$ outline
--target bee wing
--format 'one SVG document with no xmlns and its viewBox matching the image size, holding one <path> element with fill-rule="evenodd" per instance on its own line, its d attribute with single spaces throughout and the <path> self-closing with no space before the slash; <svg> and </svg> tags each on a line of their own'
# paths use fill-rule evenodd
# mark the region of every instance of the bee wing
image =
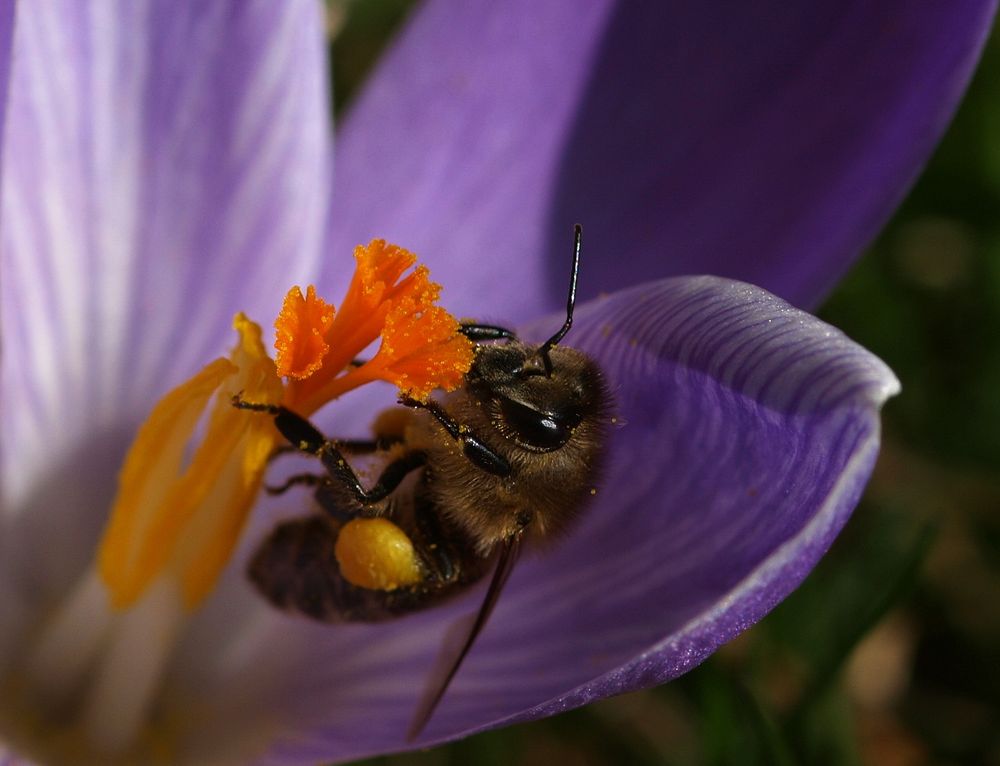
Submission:
<svg viewBox="0 0 1000 766">
<path fill-rule="evenodd" d="M 471 648 L 487 622 L 512 571 L 519 555 L 523 533 L 518 533 L 507 540 L 501 550 L 487 591 L 478 612 L 458 621 L 448 630 L 442 651 L 407 733 L 407 741 L 412 741 L 422 732 Z"/>
</svg>

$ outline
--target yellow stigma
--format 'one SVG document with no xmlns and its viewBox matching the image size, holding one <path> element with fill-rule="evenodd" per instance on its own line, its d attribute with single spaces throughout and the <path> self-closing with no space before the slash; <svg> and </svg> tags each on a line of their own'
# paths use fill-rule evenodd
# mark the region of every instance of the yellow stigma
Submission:
<svg viewBox="0 0 1000 766">
<path fill-rule="evenodd" d="M 125 608 L 134 603 L 159 576 L 176 578 L 187 608 L 195 608 L 210 591 L 229 556 L 258 493 L 266 461 L 277 436 L 270 416 L 233 409 L 230 398 L 238 393 L 256 402 L 279 403 L 284 393 L 275 369 L 262 344 L 260 328 L 240 313 L 233 322 L 240 338 L 228 359 L 219 358 L 165 396 L 154 408 L 131 446 L 119 479 L 119 489 L 98 554 L 98 569 L 116 608 Z M 209 416 L 199 443 L 191 444 L 204 414 Z"/>
<path fill-rule="evenodd" d="M 418 559 L 411 540 L 397 525 L 384 518 L 365 518 L 351 520 L 340 531 L 335 547 L 335 554 L 342 576 L 349 582 L 359 587 L 387 591 L 419 582 L 422 576 Z"/>
</svg>

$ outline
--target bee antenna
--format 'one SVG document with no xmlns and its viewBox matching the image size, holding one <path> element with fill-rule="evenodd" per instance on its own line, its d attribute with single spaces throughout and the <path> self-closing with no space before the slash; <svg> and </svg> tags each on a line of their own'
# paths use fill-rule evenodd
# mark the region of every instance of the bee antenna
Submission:
<svg viewBox="0 0 1000 766">
<path fill-rule="evenodd" d="M 574 225 L 574 241 L 573 260 L 567 306 L 567 317 L 561 328 L 540 347 L 537 353 L 542 358 L 547 378 L 551 377 L 552 365 L 549 355 L 550 349 L 558 343 L 567 333 L 572 325 L 575 304 L 582 236 L 582 227 L 579 223 Z"/>
</svg>

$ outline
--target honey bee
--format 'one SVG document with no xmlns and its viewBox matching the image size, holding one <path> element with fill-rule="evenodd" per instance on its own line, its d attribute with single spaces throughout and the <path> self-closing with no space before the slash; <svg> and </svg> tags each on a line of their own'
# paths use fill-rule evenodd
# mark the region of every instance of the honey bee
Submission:
<svg viewBox="0 0 1000 766">
<path fill-rule="evenodd" d="M 313 484 L 320 513 L 280 523 L 260 545 L 248 566 L 249 578 L 260 593 L 277 607 L 326 622 L 385 620 L 439 603 L 493 572 L 485 597 L 455 655 L 441 663 L 441 676 L 433 679 L 409 731 L 411 739 L 422 730 L 490 615 L 525 543 L 553 538 L 569 528 L 592 493 L 604 451 L 611 399 L 599 365 L 580 351 L 558 345 L 572 326 L 583 229 L 576 225 L 566 320 L 555 334 L 539 346 L 523 342 L 511 331 L 494 325 L 464 323 L 460 330 L 476 344 L 474 360 L 462 386 L 439 402 L 401 398 L 403 420 L 390 427 L 376 423 L 376 439 L 368 443 L 329 440 L 308 421 L 287 408 L 233 400 L 236 407 L 272 413 L 277 427 L 293 448 L 318 457 L 325 473 L 297 475 L 270 491 L 277 494 L 297 484 Z M 414 582 L 363 588 L 345 577 L 336 550 L 342 530 L 357 518 L 388 518 L 411 541 L 420 574 Z M 380 474 L 371 486 L 364 486 L 346 456 L 361 453 L 385 454 Z"/>
</svg>

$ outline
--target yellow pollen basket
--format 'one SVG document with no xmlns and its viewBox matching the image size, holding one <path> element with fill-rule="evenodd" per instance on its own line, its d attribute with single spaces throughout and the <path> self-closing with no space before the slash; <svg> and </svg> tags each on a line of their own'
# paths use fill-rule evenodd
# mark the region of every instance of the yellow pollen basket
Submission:
<svg viewBox="0 0 1000 766">
<path fill-rule="evenodd" d="M 217 359 L 165 396 L 156 405 L 133 442 L 120 475 L 118 492 L 97 556 L 97 569 L 116 609 L 128 609 L 162 576 L 176 581 L 186 607 L 193 611 L 210 593 L 234 549 L 244 523 L 257 498 L 268 459 L 280 437 L 269 414 L 232 407 L 233 395 L 257 404 L 281 404 L 305 416 L 349 390 L 374 380 L 390 381 L 406 395 L 425 400 L 434 388 L 451 390 L 460 385 L 473 360 L 473 347 L 449 312 L 435 305 L 441 287 L 430 281 L 426 267 L 417 266 L 414 254 L 380 239 L 355 249 L 356 271 L 339 311 L 319 297 L 311 285 L 304 296 L 297 286 L 288 291 L 276 323 L 276 358 L 273 362 L 262 343 L 260 327 L 240 313 L 233 322 L 239 339 L 228 358 Z M 365 519 L 345 524 L 336 553 L 348 580 L 364 587 L 387 589 L 419 581 L 420 569 L 411 542 L 400 528 L 385 519 Z M 359 363 L 355 358 L 381 337 L 379 348 L 370 360 Z"/>
<path fill-rule="evenodd" d="M 419 582 L 422 576 L 418 558 L 412 542 L 402 529 L 386 518 L 361 518 L 350 521 L 341 528 L 335 547 L 335 555 L 342 575 L 348 582 L 363 588 L 388 591 Z"/>
</svg>

